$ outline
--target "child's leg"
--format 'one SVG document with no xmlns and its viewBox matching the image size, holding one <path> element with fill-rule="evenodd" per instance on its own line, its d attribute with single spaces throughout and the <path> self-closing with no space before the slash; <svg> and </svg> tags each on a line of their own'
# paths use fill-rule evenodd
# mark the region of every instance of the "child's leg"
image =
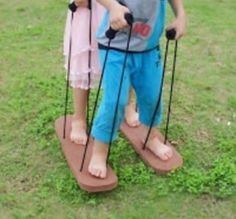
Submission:
<svg viewBox="0 0 236 219">
<path fill-rule="evenodd" d="M 160 53 L 155 50 L 147 53 L 143 54 L 142 59 L 142 71 L 141 69 L 142 74 L 138 74 L 134 75 L 132 79 L 133 87 L 135 88 L 137 96 L 140 116 L 140 121 L 145 125 L 147 133 L 151 122 L 153 115 L 159 95 L 161 82 L 162 72 L 162 66 L 160 58 Z M 170 158 L 173 153 L 172 149 L 168 146 L 160 142 L 160 140 L 155 136 L 150 136 L 149 140 L 147 143 L 147 147 L 157 156 L 162 160 L 166 160 Z M 152 130 L 156 126 L 160 124 L 161 120 L 161 103 L 160 106 L 156 113 Z"/>
<path fill-rule="evenodd" d="M 77 144 L 80 144 L 85 145 L 87 140 L 86 125 L 86 115 L 87 99 L 88 91 L 86 90 L 81 89 L 77 88 L 73 88 L 73 93 L 74 111 L 75 111 L 73 116 L 72 123 L 72 128 L 70 136 L 71 140 Z"/>
<path fill-rule="evenodd" d="M 109 57 L 104 75 L 103 88 L 103 95 L 92 129 L 92 135 L 94 138 L 94 144 L 92 157 L 89 166 L 89 172 L 96 177 L 105 178 L 107 169 L 106 168 L 106 163 L 108 148 L 110 141 L 115 139 L 120 125 L 124 118 L 124 114 L 125 108 L 128 102 L 128 96 L 130 85 L 130 78 L 128 74 L 128 66 L 126 69 L 125 76 L 123 81 L 118 109 L 112 139 L 111 138 L 114 116 L 119 88 L 122 70 L 122 66 L 124 61 L 124 53 L 116 51 L 110 50 Z M 104 61 L 105 51 L 100 51 L 100 57 L 101 61 Z"/>
<path fill-rule="evenodd" d="M 135 94 L 133 88 L 130 88 L 129 95 L 129 101 L 125 109 L 125 119 L 127 124 L 131 127 L 136 127 L 140 125 L 139 119 L 139 115 L 137 111 L 136 110 L 136 99 Z"/>
</svg>

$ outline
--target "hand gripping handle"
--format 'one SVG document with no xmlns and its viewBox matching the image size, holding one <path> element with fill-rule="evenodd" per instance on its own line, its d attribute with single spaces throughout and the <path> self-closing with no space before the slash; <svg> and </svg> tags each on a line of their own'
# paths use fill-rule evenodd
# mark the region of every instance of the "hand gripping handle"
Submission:
<svg viewBox="0 0 236 219">
<path fill-rule="evenodd" d="M 108 27 L 110 28 L 106 31 L 106 37 L 111 40 L 115 38 L 116 33 L 120 31 L 112 29 L 112 27 Z M 125 18 L 129 26 L 131 26 L 133 22 L 133 15 L 130 13 L 126 13 L 125 16 Z"/>
</svg>

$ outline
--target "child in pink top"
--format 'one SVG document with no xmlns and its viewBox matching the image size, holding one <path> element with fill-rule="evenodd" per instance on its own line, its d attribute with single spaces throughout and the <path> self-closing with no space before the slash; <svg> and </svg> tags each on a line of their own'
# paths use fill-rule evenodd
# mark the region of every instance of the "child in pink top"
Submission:
<svg viewBox="0 0 236 219">
<path fill-rule="evenodd" d="M 104 8 L 94 0 L 91 1 L 92 14 L 91 27 L 92 39 L 90 45 L 90 11 L 88 8 L 88 0 L 75 0 L 74 2 L 78 7 L 74 15 L 72 24 L 71 22 L 71 11 L 68 12 L 65 30 L 64 42 L 65 67 L 67 70 L 69 53 L 70 37 L 71 36 L 72 45 L 71 52 L 70 77 L 70 84 L 73 89 L 74 112 L 70 136 L 71 140 L 77 144 L 85 144 L 87 139 L 86 126 L 86 113 L 88 90 L 95 87 L 100 77 L 101 70 L 98 57 L 98 46 L 96 40 L 96 32 L 104 12 Z M 126 108 L 126 121 L 131 126 L 135 126 L 139 125 L 138 115 L 135 110 L 135 104 L 133 101 L 132 94 L 130 94 L 130 101 Z M 91 50 L 91 64 L 89 67 L 89 54 Z"/>
</svg>

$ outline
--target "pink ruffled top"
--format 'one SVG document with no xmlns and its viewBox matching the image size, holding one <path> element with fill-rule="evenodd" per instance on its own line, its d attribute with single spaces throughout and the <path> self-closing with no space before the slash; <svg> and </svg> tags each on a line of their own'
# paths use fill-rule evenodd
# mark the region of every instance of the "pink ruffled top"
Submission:
<svg viewBox="0 0 236 219">
<path fill-rule="evenodd" d="M 90 31 L 90 10 L 86 8 L 78 8 L 74 14 L 73 21 L 71 20 L 72 14 L 69 10 L 68 12 L 64 37 L 64 46 L 65 64 L 65 68 L 68 69 L 68 61 L 69 49 L 70 37 L 71 35 L 72 47 L 71 55 L 70 78 L 70 85 L 74 88 L 88 89 L 94 87 L 97 83 L 100 77 L 100 66 L 98 56 L 98 47 L 96 39 L 96 32 L 102 18 L 104 12 L 104 8 L 100 5 L 96 1 L 92 1 L 92 18 L 91 23 L 92 39 L 91 46 L 89 41 Z M 89 66 L 89 51 L 91 51 L 91 66 Z"/>
</svg>

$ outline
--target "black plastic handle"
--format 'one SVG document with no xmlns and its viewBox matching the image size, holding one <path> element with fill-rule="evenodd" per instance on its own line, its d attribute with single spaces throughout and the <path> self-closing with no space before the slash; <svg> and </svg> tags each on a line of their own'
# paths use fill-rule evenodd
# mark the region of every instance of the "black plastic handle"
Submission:
<svg viewBox="0 0 236 219">
<path fill-rule="evenodd" d="M 175 40 L 176 34 L 176 30 L 174 29 L 169 29 L 171 30 L 166 30 L 166 38 L 169 40 Z"/>
<path fill-rule="evenodd" d="M 111 40 L 115 38 L 115 36 L 119 31 L 112 29 L 112 27 L 108 27 L 110 28 L 106 31 L 106 37 Z M 125 15 L 125 19 L 127 22 L 129 26 L 131 26 L 133 22 L 133 15 L 130 13 L 126 13 Z"/>
<path fill-rule="evenodd" d="M 68 7 L 71 11 L 72 13 L 76 12 L 76 11 L 78 7 L 75 3 L 74 1 L 68 5 Z M 92 10 L 91 9 L 91 0 L 89 0 L 88 3 L 88 9 Z"/>
<path fill-rule="evenodd" d="M 72 11 L 70 12 L 74 12 L 72 13 L 76 12 L 77 8 L 77 6 L 74 1 L 68 5 L 68 8 Z"/>
</svg>

